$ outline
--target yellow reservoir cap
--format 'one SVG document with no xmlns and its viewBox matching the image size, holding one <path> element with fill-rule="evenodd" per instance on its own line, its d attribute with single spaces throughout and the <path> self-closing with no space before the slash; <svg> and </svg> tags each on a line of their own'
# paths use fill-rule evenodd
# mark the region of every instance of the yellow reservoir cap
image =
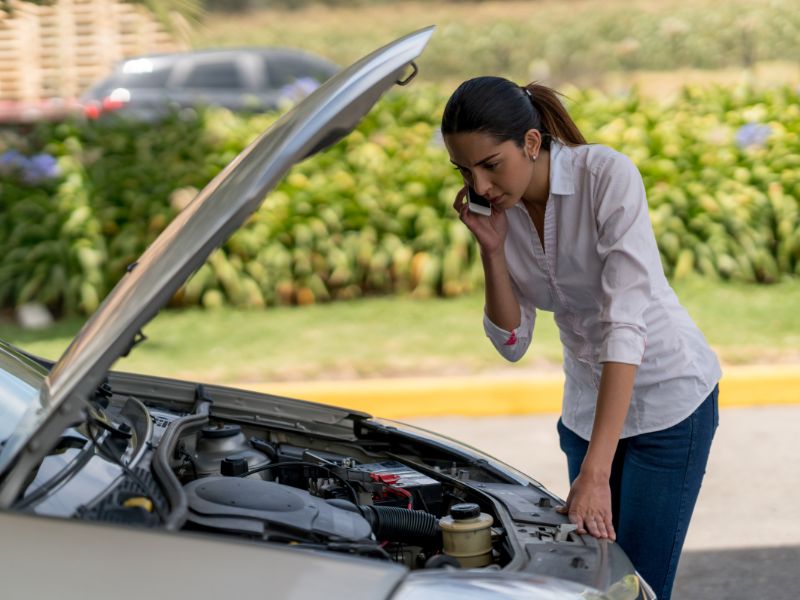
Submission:
<svg viewBox="0 0 800 600">
<path fill-rule="evenodd" d="M 153 503 L 150 499 L 146 497 L 139 496 L 137 497 L 133 497 L 128 499 L 123 502 L 123 507 L 128 508 L 142 508 L 148 512 L 153 512 L 154 507 Z"/>
</svg>

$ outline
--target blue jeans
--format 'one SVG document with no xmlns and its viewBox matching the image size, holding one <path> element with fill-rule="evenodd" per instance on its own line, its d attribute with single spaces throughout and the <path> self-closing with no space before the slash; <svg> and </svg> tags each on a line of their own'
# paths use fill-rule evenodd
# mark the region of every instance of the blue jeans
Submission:
<svg viewBox="0 0 800 600">
<path fill-rule="evenodd" d="M 620 440 L 613 460 L 610 479 L 613 521 L 618 543 L 626 553 L 639 573 L 651 586 L 661 600 L 669 600 L 688 526 L 702 482 L 713 437 L 718 424 L 718 385 L 702 404 L 685 420 L 664 430 L 642 434 Z M 567 456 L 570 484 L 578 475 L 589 443 L 564 426 L 559 418 L 558 427 L 561 448 Z"/>
</svg>

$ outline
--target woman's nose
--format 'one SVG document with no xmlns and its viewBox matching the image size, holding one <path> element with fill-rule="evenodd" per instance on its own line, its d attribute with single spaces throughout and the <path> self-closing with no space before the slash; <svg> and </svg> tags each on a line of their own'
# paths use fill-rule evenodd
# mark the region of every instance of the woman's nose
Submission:
<svg viewBox="0 0 800 600">
<path fill-rule="evenodd" d="M 483 174 L 475 173 L 474 176 L 474 184 L 473 186 L 477 193 L 482 196 L 487 196 L 492 187 L 491 182 L 487 176 Z"/>
</svg>

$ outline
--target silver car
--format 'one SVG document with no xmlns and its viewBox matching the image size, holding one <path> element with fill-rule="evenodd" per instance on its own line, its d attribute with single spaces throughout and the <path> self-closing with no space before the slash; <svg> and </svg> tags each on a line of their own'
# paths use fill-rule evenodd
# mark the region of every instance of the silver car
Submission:
<svg viewBox="0 0 800 600">
<path fill-rule="evenodd" d="M 114 362 L 142 340 L 141 329 L 211 253 L 241 225 L 292 165 L 347 135 L 387 89 L 396 83 L 406 84 L 417 71 L 412 61 L 422 52 L 434 30 L 429 27 L 395 41 L 344 69 L 285 115 L 235 159 L 177 217 L 122 278 L 58 361 L 51 363 L 0 342 L 0 595 L 4 600 L 42 598 L 168 598 L 393 599 L 632 599 L 654 597 L 617 544 L 580 535 L 555 509 L 562 501 L 533 479 L 475 449 L 429 432 L 342 408 L 211 385 L 111 371 Z"/>
<path fill-rule="evenodd" d="M 142 120 L 153 120 L 166 116 L 172 110 L 201 106 L 221 106 L 236 111 L 254 112 L 272 110 L 303 97 L 329 78 L 338 70 L 338 66 L 324 58 L 294 49 L 269 47 L 249 47 L 200 50 L 130 57 L 117 65 L 108 77 L 96 83 L 82 95 L 80 100 L 85 116 L 95 118 L 111 113 Z"/>
</svg>

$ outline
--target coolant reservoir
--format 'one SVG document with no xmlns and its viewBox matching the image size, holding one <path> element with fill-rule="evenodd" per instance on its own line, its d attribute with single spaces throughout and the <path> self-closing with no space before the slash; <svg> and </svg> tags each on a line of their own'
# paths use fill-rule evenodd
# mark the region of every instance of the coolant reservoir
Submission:
<svg viewBox="0 0 800 600">
<path fill-rule="evenodd" d="M 492 563 L 491 527 L 493 523 L 492 516 L 481 512 L 479 505 L 472 503 L 462 503 L 451 506 L 450 515 L 441 518 L 439 522 L 442 532 L 444 554 L 456 558 L 463 568 L 484 567 Z"/>
<path fill-rule="evenodd" d="M 247 464 L 247 469 L 252 469 L 270 464 L 270 459 L 266 454 L 250 447 L 238 424 L 220 424 L 206 426 L 201 430 L 196 449 L 195 465 L 199 476 L 217 475 L 221 473 L 222 461 L 227 458 L 234 459 L 244 459 Z M 270 471 L 264 471 L 253 476 L 262 479 L 272 479 Z"/>
</svg>

